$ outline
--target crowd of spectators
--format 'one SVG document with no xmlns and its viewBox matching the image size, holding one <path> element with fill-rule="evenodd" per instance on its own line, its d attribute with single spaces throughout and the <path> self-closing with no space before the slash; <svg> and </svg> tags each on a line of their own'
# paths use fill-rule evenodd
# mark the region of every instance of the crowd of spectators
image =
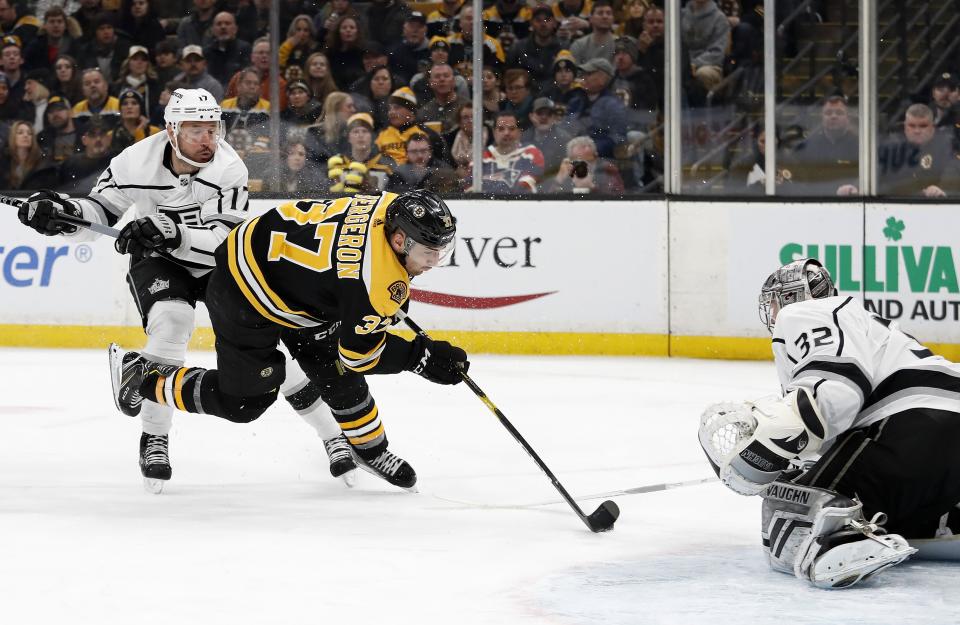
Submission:
<svg viewBox="0 0 960 625">
<path fill-rule="evenodd" d="M 0 146 L 0 188 L 32 190 L 43 186 L 82 194 L 107 161 L 125 147 L 164 129 L 163 110 L 171 92 L 178 87 L 203 87 L 222 104 L 227 140 L 249 164 L 252 188 L 302 194 L 426 188 L 445 193 L 461 192 L 473 185 L 472 4 L 456 0 L 410 3 L 406 0 L 280 0 L 281 42 L 268 38 L 271 1 L 261 0 L 105 0 L 0 0 Z M 652 0 L 486 0 L 483 13 L 482 166 L 484 191 L 515 194 L 566 192 L 611 195 L 663 191 L 664 10 Z M 686 0 L 681 7 L 681 101 L 683 107 L 706 107 L 762 71 L 762 0 Z M 960 184 L 952 178 L 960 141 L 957 81 L 948 75 L 933 87 L 931 102 L 907 109 L 901 136 L 880 146 L 881 179 L 898 192 L 917 191 L 929 196 L 952 193 Z M 778 182 L 788 195 L 791 188 L 814 194 L 858 194 L 856 117 L 839 94 L 821 102 L 821 122 L 790 147 L 778 136 Z M 730 185 L 746 192 L 762 189 L 764 134 L 753 131 L 739 160 L 730 167 Z M 281 178 L 272 180 L 270 121 L 280 117 Z M 271 82 L 279 85 L 279 103 L 270 105 Z M 270 76 L 272 54 L 278 56 L 280 76 Z"/>
</svg>

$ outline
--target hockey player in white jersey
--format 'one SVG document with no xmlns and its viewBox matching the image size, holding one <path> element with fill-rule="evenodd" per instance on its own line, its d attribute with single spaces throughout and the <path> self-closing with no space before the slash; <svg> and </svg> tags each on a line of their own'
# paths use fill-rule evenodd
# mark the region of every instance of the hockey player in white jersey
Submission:
<svg viewBox="0 0 960 625">
<path fill-rule="evenodd" d="M 195 303 L 203 297 L 207 277 L 214 264 L 214 251 L 232 228 L 248 217 L 247 167 L 224 139 L 220 108 L 213 96 L 204 89 L 177 89 L 165 109 L 166 132 L 156 134 L 129 147 L 115 157 L 86 197 L 74 200 L 46 190 L 34 194 L 19 215 L 21 221 L 44 235 L 66 235 L 80 242 L 99 235 L 57 219 L 58 211 L 109 226 L 116 224 L 128 209 L 135 206 L 135 214 L 121 231 L 116 243 L 117 251 L 132 255 L 127 281 L 138 306 L 147 338 L 143 356 L 158 363 L 183 364 L 193 327 Z M 282 392 L 298 413 L 319 433 L 329 457 L 331 473 L 352 486 L 357 468 L 341 430 L 320 398 L 319 390 L 292 361 L 288 366 Z M 150 402 L 136 403 L 143 427 L 139 463 L 148 491 L 159 493 L 171 474 L 168 449 L 173 409 Z M 123 381 L 114 378 L 115 397 Z M 122 377 L 123 364 L 113 368 Z M 111 357 L 119 357 L 119 352 L 112 348 Z"/>
<path fill-rule="evenodd" d="M 763 494 L 762 537 L 770 566 L 825 588 L 847 587 L 909 557 L 919 546 L 922 554 L 952 557 L 943 539 L 960 532 L 960 366 L 932 353 L 892 322 L 869 312 L 853 297 L 838 296 L 828 272 L 816 259 L 801 259 L 780 268 L 765 281 L 760 298 L 760 316 L 773 336 L 773 351 L 783 396 L 710 406 L 701 417 L 699 438 L 711 464 L 725 485 L 743 495 Z"/>
</svg>

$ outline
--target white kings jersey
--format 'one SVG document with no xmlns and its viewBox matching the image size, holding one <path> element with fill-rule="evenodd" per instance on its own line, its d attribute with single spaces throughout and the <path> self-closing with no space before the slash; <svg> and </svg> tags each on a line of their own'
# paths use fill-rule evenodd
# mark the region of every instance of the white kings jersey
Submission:
<svg viewBox="0 0 960 625">
<path fill-rule="evenodd" d="M 773 337 L 773 351 L 780 382 L 785 392 L 802 386 L 811 392 L 827 424 L 825 444 L 849 429 L 864 427 L 892 415 L 909 409 L 924 408 L 960 412 L 960 366 L 936 355 L 898 328 L 896 323 L 868 312 L 858 300 L 843 295 L 794 303 L 784 307 L 777 316 Z"/>
<path fill-rule="evenodd" d="M 135 143 L 113 158 L 87 197 L 77 200 L 83 211 L 83 218 L 92 222 L 113 226 L 131 206 L 135 205 L 134 219 L 155 213 L 167 214 L 181 227 L 183 242 L 179 248 L 164 255 L 185 267 L 196 277 L 208 272 L 214 267 L 214 251 L 232 229 L 247 218 L 248 206 L 248 170 L 231 146 L 221 139 L 211 163 L 192 175 L 179 175 L 174 173 L 171 166 L 172 147 L 164 131 Z M 79 229 L 73 236 L 81 240 L 88 240 L 99 236 L 86 229 Z"/>
</svg>

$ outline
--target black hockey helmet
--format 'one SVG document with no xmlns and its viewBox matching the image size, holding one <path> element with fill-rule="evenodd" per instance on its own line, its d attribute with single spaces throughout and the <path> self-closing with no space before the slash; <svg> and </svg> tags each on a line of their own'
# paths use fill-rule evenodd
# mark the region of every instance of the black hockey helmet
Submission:
<svg viewBox="0 0 960 625">
<path fill-rule="evenodd" d="M 432 191 L 416 190 L 399 195 L 386 209 L 386 230 L 391 234 L 398 229 L 402 230 L 408 237 L 425 246 L 440 249 L 445 248 L 453 242 L 456 232 L 456 221 L 445 201 Z"/>
</svg>

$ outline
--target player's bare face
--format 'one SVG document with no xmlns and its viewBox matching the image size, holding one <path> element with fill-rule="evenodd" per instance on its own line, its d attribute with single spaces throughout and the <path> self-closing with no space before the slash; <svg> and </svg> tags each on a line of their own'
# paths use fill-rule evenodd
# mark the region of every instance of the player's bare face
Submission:
<svg viewBox="0 0 960 625">
<path fill-rule="evenodd" d="M 220 128 L 216 122 L 183 122 L 179 129 L 179 149 L 184 156 L 196 162 L 206 162 L 212 159 L 216 150 Z"/>
</svg>

